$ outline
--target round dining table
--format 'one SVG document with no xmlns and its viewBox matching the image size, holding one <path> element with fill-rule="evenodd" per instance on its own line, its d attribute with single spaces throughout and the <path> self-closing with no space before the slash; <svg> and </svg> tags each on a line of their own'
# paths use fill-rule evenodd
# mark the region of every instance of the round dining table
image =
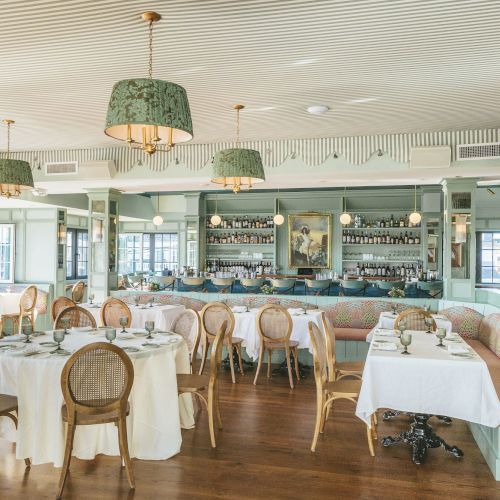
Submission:
<svg viewBox="0 0 500 500">
<path fill-rule="evenodd" d="M 126 334 L 121 334 L 117 328 L 117 337 L 114 343 L 121 347 L 135 347 L 138 352 L 128 352 L 134 368 L 134 381 L 129 400 L 131 413 L 127 418 L 127 429 L 130 454 L 132 458 L 155 460 L 168 459 L 179 452 L 182 440 L 181 428 L 194 428 L 194 414 L 191 394 L 178 396 L 176 373 L 190 373 L 189 355 L 186 343 L 180 336 L 173 334 L 164 335 L 156 334 L 153 341 L 145 341 L 146 332 L 129 329 Z M 33 343 L 25 344 L 15 335 L 0 340 L 0 393 L 17 396 L 19 405 L 19 426 L 17 432 L 9 419 L 0 419 L 0 436 L 16 442 L 16 455 L 18 459 L 31 458 L 33 464 L 53 463 L 57 467 L 62 466 L 64 456 L 65 426 L 61 416 L 61 408 L 64 403 L 60 382 L 61 373 L 69 356 L 51 353 L 56 347 L 41 344 L 52 341 L 52 331 L 31 339 Z M 97 454 L 119 455 L 118 433 L 114 423 L 88 426 L 78 426 L 75 436 L 73 456 L 83 459 L 93 459 Z M 88 331 L 70 331 L 60 346 L 70 353 L 92 342 L 106 341 L 103 329 Z"/>
</svg>

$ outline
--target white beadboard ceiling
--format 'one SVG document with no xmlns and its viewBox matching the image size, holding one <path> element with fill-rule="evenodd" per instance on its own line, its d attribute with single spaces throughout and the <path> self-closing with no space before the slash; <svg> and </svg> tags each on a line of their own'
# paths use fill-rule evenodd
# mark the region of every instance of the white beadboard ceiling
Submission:
<svg viewBox="0 0 500 500">
<path fill-rule="evenodd" d="M 117 144 L 102 133 L 110 89 L 118 79 L 147 76 L 147 25 L 139 18 L 143 10 L 157 10 L 164 18 L 155 28 L 155 77 L 174 81 L 186 87 L 191 105 L 196 143 L 208 143 L 231 140 L 234 135 L 233 103 L 246 103 L 247 109 L 242 115 L 241 135 L 246 141 L 387 134 L 406 132 L 486 128 L 497 128 L 500 124 L 500 10 L 498 1 L 464 0 L 181 0 L 159 1 L 115 0 L 0 0 L 0 118 L 9 117 L 18 121 L 12 135 L 13 150 L 92 147 Z M 312 104 L 326 104 L 332 110 L 321 116 L 308 115 L 306 108 Z M 0 149 L 6 140 L 0 136 Z"/>
</svg>

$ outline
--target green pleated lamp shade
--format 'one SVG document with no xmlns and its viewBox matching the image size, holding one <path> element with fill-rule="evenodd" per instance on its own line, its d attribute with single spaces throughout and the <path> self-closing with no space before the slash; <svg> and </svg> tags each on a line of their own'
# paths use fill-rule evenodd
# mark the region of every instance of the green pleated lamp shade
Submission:
<svg viewBox="0 0 500 500">
<path fill-rule="evenodd" d="M 237 148 L 233 148 L 216 152 L 213 161 L 213 173 L 212 182 L 224 185 L 224 187 L 231 187 L 233 191 L 238 192 L 240 186 L 251 188 L 254 184 L 266 181 L 265 178 L 264 170 L 260 153 L 256 150 Z"/>
<path fill-rule="evenodd" d="M 189 104 L 186 92 L 184 88 L 174 83 L 161 80 L 143 78 L 141 79 L 131 79 L 119 81 L 114 85 L 110 99 L 106 118 L 105 131 L 107 135 L 119 140 L 125 141 L 129 138 L 139 144 L 143 142 L 143 128 L 147 127 L 147 134 L 151 134 L 152 126 L 157 126 L 160 143 L 174 144 L 190 141 L 193 137 L 193 130 Z M 146 140 L 150 141 L 153 137 L 147 137 Z"/>
<path fill-rule="evenodd" d="M 13 159 L 0 159 L 0 196 L 10 197 L 19 196 L 22 190 L 28 189 L 32 189 L 34 185 L 31 168 L 29 162 Z"/>
</svg>

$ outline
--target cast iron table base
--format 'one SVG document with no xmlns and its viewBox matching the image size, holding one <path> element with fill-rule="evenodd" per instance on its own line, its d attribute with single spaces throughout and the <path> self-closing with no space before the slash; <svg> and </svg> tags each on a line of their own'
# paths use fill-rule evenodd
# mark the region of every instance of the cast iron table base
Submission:
<svg viewBox="0 0 500 500">
<path fill-rule="evenodd" d="M 393 410 L 389 410 L 383 413 L 383 420 L 386 421 L 391 420 L 396 417 L 402 414 L 400 413 L 402 412 Z M 443 423 L 447 424 L 451 424 L 453 420 L 449 417 L 440 415 L 430 415 L 430 417 L 434 417 L 436 418 Z M 405 416 L 406 415 L 410 417 L 414 417 L 414 413 L 405 412 Z"/>
<path fill-rule="evenodd" d="M 288 367 L 285 359 L 277 368 L 273 369 L 272 373 L 273 375 L 278 374 L 283 374 L 288 375 Z M 298 361 L 299 371 L 299 375 L 301 379 L 306 378 L 309 373 L 310 367 L 299 362 Z M 290 353 L 290 364 L 294 373 L 294 357 L 293 353 Z"/>
<path fill-rule="evenodd" d="M 427 423 L 431 415 L 424 414 L 414 414 L 409 430 L 401 432 L 399 435 L 395 436 L 384 437 L 381 441 L 383 446 L 387 447 L 402 442 L 412 445 L 412 459 L 415 464 L 419 465 L 423 463 L 426 455 L 427 449 L 442 447 L 448 452 L 452 454 L 457 458 L 463 457 L 463 452 L 458 447 L 448 445 L 442 438 L 438 436 L 432 431 L 432 427 Z"/>
</svg>

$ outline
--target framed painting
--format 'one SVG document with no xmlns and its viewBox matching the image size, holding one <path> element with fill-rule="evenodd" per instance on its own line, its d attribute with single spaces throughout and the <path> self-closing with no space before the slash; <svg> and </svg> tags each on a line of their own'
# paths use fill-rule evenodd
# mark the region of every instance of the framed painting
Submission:
<svg viewBox="0 0 500 500">
<path fill-rule="evenodd" d="M 294 214 L 288 215 L 288 243 L 289 251 L 288 268 L 309 268 L 318 269 L 331 268 L 332 217 L 332 214 L 308 213 L 303 214 Z"/>
<path fill-rule="evenodd" d="M 463 243 L 452 243 L 451 246 L 451 267 L 454 268 L 458 268 L 462 267 L 462 251 Z"/>
</svg>

